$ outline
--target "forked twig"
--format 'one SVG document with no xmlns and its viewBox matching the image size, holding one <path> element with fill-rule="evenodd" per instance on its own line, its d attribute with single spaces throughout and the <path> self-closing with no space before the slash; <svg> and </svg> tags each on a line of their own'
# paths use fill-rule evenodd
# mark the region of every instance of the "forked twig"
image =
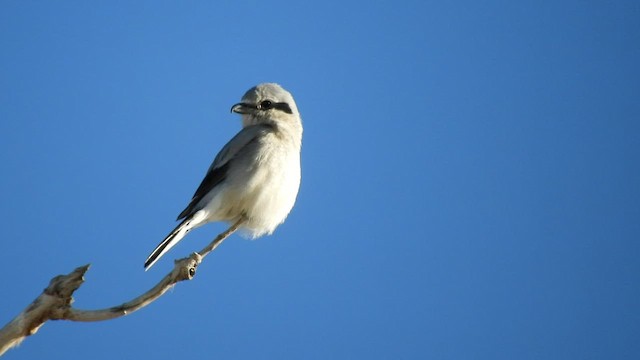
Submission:
<svg viewBox="0 0 640 360">
<path fill-rule="evenodd" d="M 136 298 L 117 306 L 96 310 L 84 310 L 73 308 L 73 293 L 84 283 L 84 275 L 91 266 L 85 265 L 77 268 L 69 274 L 56 276 L 50 282 L 48 287 L 23 311 L 0 330 L 0 356 L 9 349 L 19 344 L 25 337 L 35 334 L 44 323 L 49 320 L 66 320 L 87 322 L 108 320 L 124 316 L 143 308 L 161 296 L 178 282 L 193 279 L 198 266 L 207 255 L 214 250 L 243 224 L 246 219 L 243 217 L 218 236 L 198 253 L 193 253 L 188 257 L 176 260 L 173 269 L 152 288 Z"/>
</svg>

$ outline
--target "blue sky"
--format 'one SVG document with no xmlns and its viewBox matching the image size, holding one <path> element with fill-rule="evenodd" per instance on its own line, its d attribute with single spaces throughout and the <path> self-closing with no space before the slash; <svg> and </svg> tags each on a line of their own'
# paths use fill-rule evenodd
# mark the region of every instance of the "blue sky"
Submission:
<svg viewBox="0 0 640 360">
<path fill-rule="evenodd" d="M 141 267 L 146 256 L 175 225 L 174 220 L 189 200 L 216 153 L 241 125 L 229 109 L 249 87 L 262 82 L 278 82 L 293 93 L 304 120 L 303 177 L 298 201 L 287 221 L 272 236 L 251 242 L 234 235 L 204 262 L 194 282 L 183 283 L 150 306 L 125 318 L 99 323 L 51 322 L 5 357 L 9 359 L 67 358 L 72 359 L 207 358 L 354 359 L 637 359 L 640 355 L 640 262 L 640 100 L 640 6 L 634 1 L 607 3 L 588 1 L 321 2 L 255 1 L 187 2 L 139 1 L 34 3 L 13 1 L 0 4 L 0 216 L 3 232 L 0 267 L 4 277 L 0 309 L 0 322 L 6 323 L 36 297 L 52 277 L 89 262 L 92 266 L 74 304 L 85 309 L 108 307 L 127 301 L 156 283 L 172 266 L 172 260 L 201 248 L 225 226 L 212 224 L 192 233 L 146 274 Z"/>
</svg>

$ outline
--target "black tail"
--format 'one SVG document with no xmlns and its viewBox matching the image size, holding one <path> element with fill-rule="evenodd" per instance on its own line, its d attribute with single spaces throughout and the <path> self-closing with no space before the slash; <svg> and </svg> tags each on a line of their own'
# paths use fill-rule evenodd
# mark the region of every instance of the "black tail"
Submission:
<svg viewBox="0 0 640 360">
<path fill-rule="evenodd" d="M 167 251 L 181 240 L 191 229 L 190 224 L 193 216 L 189 216 L 180 223 L 152 252 L 146 260 L 144 264 L 145 271 L 155 264 Z"/>
</svg>

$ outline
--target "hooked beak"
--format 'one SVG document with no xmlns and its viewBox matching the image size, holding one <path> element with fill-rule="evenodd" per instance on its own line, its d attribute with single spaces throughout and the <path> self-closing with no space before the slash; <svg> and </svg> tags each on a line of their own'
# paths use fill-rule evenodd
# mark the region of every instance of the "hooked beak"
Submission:
<svg viewBox="0 0 640 360">
<path fill-rule="evenodd" d="M 256 108 L 255 106 L 250 104 L 244 103 L 237 103 L 231 107 L 231 112 L 233 113 L 244 114 L 248 114 L 252 112 L 252 110 L 255 110 Z"/>
</svg>

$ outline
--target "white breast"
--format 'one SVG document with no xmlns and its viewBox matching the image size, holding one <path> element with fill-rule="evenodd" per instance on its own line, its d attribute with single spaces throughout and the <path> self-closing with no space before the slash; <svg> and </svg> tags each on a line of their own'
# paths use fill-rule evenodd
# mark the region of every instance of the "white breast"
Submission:
<svg viewBox="0 0 640 360">
<path fill-rule="evenodd" d="M 260 143 L 245 160 L 241 167 L 247 171 L 230 173 L 227 179 L 218 193 L 209 203 L 207 207 L 209 221 L 222 221 L 234 222 L 243 214 L 247 216 L 247 221 L 242 228 L 245 234 L 253 238 L 272 233 L 286 218 L 295 203 L 300 183 L 300 149 L 298 145 L 270 133 L 260 139 Z"/>
</svg>

